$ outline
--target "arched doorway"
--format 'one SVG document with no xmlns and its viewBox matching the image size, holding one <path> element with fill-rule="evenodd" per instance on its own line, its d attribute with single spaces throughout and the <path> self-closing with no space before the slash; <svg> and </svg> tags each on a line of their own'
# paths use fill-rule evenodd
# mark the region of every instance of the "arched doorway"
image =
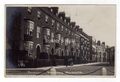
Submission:
<svg viewBox="0 0 120 82">
<path fill-rule="evenodd" d="M 51 52 L 51 54 L 54 55 L 54 49 L 52 47 Z"/>
<path fill-rule="evenodd" d="M 36 54 L 37 58 L 40 58 L 40 54 L 41 50 L 40 51 L 40 46 L 38 45 L 36 49 Z"/>
<path fill-rule="evenodd" d="M 40 51 L 41 53 L 40 45 L 38 43 L 36 46 L 36 59 L 34 65 L 37 67 L 41 66 L 40 57 L 41 59 Z"/>
<path fill-rule="evenodd" d="M 63 49 L 61 55 L 62 53 L 62 58 L 64 56 Z"/>
</svg>

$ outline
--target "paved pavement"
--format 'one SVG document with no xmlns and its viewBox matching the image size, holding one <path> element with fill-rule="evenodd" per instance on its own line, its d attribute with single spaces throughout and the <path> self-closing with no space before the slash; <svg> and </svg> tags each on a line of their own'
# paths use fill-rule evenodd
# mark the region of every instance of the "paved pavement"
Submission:
<svg viewBox="0 0 120 82">
<path fill-rule="evenodd" d="M 69 75 L 106 75 L 104 74 L 109 75 L 114 75 L 114 68 L 111 66 L 100 66 L 92 65 L 94 66 L 89 66 L 85 65 L 87 66 L 82 66 L 74 67 L 70 66 L 72 67 L 61 68 L 57 68 L 56 71 L 61 72 L 60 74 Z M 102 72 L 107 72 L 105 74 Z M 58 74 L 59 74 L 59 73 L 58 72 Z"/>
<path fill-rule="evenodd" d="M 43 75 L 79 75 L 77 76 L 86 75 L 97 75 L 95 76 L 100 75 L 109 75 L 111 76 L 112 75 L 113 77 L 114 73 L 114 67 L 112 66 L 107 65 L 107 63 L 106 63 L 96 62 L 98 63 L 93 63 L 81 64 L 70 66 L 65 67 L 67 66 L 57 66 L 49 67 L 33 68 L 28 68 L 12 69 L 8 69 L 6 72 L 7 75 L 38 75 L 36 76 Z"/>
</svg>

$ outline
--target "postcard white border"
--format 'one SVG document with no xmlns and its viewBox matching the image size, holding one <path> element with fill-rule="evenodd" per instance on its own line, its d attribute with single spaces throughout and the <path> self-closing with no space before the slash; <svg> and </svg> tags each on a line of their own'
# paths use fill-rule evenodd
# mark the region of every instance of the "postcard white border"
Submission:
<svg viewBox="0 0 120 82">
<path fill-rule="evenodd" d="M 23 81 L 36 82 L 40 81 L 47 82 L 53 81 L 58 82 L 64 81 L 69 82 L 77 82 L 75 81 L 79 82 L 81 81 L 85 82 L 87 81 L 92 82 L 90 81 L 95 82 L 119 82 L 120 80 L 120 63 L 119 65 L 120 59 L 120 36 L 119 38 L 120 32 L 120 7 L 119 0 L 5 0 L 1 2 L 0 3 L 0 29 L 1 27 L 0 32 L 0 38 L 1 36 L 0 43 L 0 55 L 1 53 L 0 62 L 0 81 L 3 82 L 19 82 L 17 81 L 21 82 Z M 117 35 L 116 52 L 116 65 L 117 63 L 116 70 L 116 78 L 73 78 L 75 79 L 71 78 L 31 78 L 33 77 L 29 78 L 5 78 L 4 75 L 4 70 L 5 62 L 4 64 L 5 49 L 4 51 L 5 47 L 5 17 L 4 19 L 5 15 L 5 4 L 116 4 L 117 6 L 117 26 L 116 31 Z"/>
</svg>

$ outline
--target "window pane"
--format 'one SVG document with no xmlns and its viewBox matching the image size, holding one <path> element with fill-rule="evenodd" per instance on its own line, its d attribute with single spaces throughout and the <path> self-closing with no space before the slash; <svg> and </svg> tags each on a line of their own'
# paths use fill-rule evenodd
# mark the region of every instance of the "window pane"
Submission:
<svg viewBox="0 0 120 82">
<path fill-rule="evenodd" d="M 41 12 L 39 11 L 37 11 L 37 17 L 40 18 L 40 16 Z"/>
<path fill-rule="evenodd" d="M 64 38 L 62 36 L 61 38 L 61 43 L 65 42 L 64 41 Z"/>
<path fill-rule="evenodd" d="M 33 50 L 33 42 L 31 41 L 29 41 L 29 49 L 32 50 Z"/>
<path fill-rule="evenodd" d="M 47 31 L 47 35 L 50 35 L 50 29 L 46 29 Z"/>
<path fill-rule="evenodd" d="M 48 20 L 48 16 L 46 14 L 45 19 L 46 23 Z"/>
<path fill-rule="evenodd" d="M 54 25 L 55 21 L 53 19 L 52 21 L 52 25 Z"/>
<path fill-rule="evenodd" d="M 58 40 L 62 39 L 61 38 L 61 34 L 58 34 Z"/>
<path fill-rule="evenodd" d="M 40 28 L 41 27 L 37 26 L 37 32 L 40 33 Z"/>
<path fill-rule="evenodd" d="M 29 28 L 30 26 L 30 31 L 33 31 L 34 27 L 34 22 L 33 21 L 29 21 L 29 26 L 30 24 Z"/>
<path fill-rule="evenodd" d="M 62 32 L 63 30 L 63 25 L 61 28 Z"/>
<path fill-rule="evenodd" d="M 59 23 L 57 23 L 57 27 L 59 27 Z"/>
<path fill-rule="evenodd" d="M 37 33 L 37 38 L 39 38 L 39 33 Z"/>
<path fill-rule="evenodd" d="M 28 42 L 24 42 L 24 46 L 25 50 L 29 50 Z"/>
<path fill-rule="evenodd" d="M 24 46 L 25 50 L 29 51 L 29 53 L 32 49 L 33 51 L 33 42 L 31 41 L 26 41 L 25 43 L 24 41 Z"/>
<path fill-rule="evenodd" d="M 28 9 L 28 13 L 29 11 L 31 14 L 32 7 L 28 7 L 27 11 Z"/>
</svg>

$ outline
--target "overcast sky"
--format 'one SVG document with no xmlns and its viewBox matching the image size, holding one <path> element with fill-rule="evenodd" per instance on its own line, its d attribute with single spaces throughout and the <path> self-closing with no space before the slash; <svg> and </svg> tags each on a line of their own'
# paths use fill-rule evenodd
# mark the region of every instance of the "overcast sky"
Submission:
<svg viewBox="0 0 120 82">
<path fill-rule="evenodd" d="M 66 15 L 66 16 L 70 16 L 71 20 L 76 22 L 77 25 L 80 25 L 81 28 L 83 28 L 83 31 L 92 36 L 93 36 L 94 39 L 106 42 L 107 45 L 111 46 L 115 46 L 116 38 L 115 39 L 116 35 L 116 6 L 114 5 L 59 5 L 58 8 L 59 6 L 59 11 L 65 11 Z"/>
</svg>

